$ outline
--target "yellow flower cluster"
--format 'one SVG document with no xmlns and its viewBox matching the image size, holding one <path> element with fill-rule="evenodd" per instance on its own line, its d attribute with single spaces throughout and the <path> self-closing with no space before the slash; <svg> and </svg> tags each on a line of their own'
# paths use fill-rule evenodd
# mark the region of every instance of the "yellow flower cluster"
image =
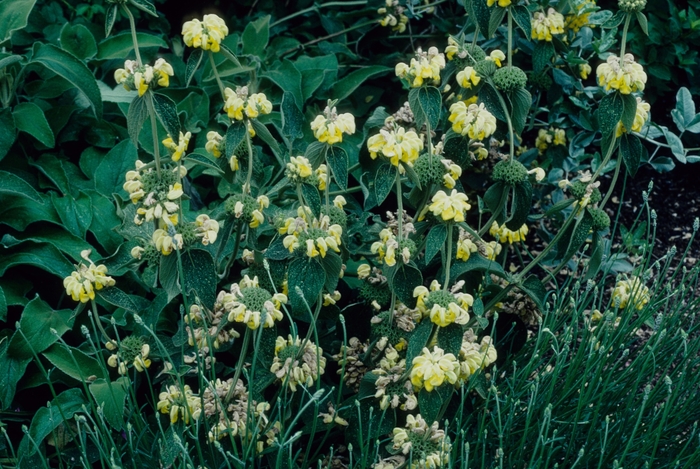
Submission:
<svg viewBox="0 0 700 469">
<path fill-rule="evenodd" d="M 576 33 L 582 28 L 587 26 L 591 28 L 595 28 L 595 25 L 589 24 L 589 19 L 590 13 L 594 11 L 596 6 L 594 0 L 584 0 L 584 1 L 575 5 L 575 13 L 566 16 L 566 28 Z"/>
<path fill-rule="evenodd" d="M 302 385 L 308 387 L 312 386 L 315 380 L 324 373 L 326 364 L 326 359 L 323 355 L 323 350 L 319 347 L 308 340 L 304 341 L 304 347 L 302 350 L 302 342 L 300 338 L 289 335 L 287 339 L 283 337 L 277 337 L 275 345 L 275 354 L 270 371 L 275 374 L 278 380 L 287 385 L 293 393 L 297 390 L 297 386 Z M 316 359 L 320 357 L 320 361 Z"/>
<path fill-rule="evenodd" d="M 224 137 L 215 131 L 209 131 L 206 136 L 207 138 L 207 142 L 205 145 L 205 150 L 209 153 L 216 158 L 219 158 L 222 154 L 223 149 L 225 144 Z"/>
<path fill-rule="evenodd" d="M 223 19 L 214 14 L 208 14 L 204 16 L 202 21 L 195 19 L 185 22 L 182 28 L 183 41 L 189 47 L 200 48 L 204 50 L 210 50 L 217 53 L 220 49 L 220 42 L 228 35 L 229 31 Z"/>
<path fill-rule="evenodd" d="M 191 136 L 191 132 L 187 132 L 184 134 L 180 132 L 177 144 L 170 135 L 162 141 L 163 145 L 168 149 L 171 154 L 171 159 L 175 162 L 179 161 L 186 152 Z"/>
<path fill-rule="evenodd" d="M 106 343 L 106 348 L 111 351 L 116 351 L 107 360 L 108 365 L 114 368 L 118 368 L 119 375 L 126 375 L 128 370 L 128 365 L 132 364 L 137 371 L 141 372 L 150 367 L 152 361 L 148 358 L 150 351 L 150 346 L 137 337 L 129 336 L 122 341 L 120 346 L 117 342 L 113 340 Z"/>
<path fill-rule="evenodd" d="M 119 84 L 122 84 L 127 91 L 137 90 L 139 96 L 143 96 L 148 89 L 156 85 L 160 87 L 169 87 L 169 77 L 174 75 L 173 67 L 160 57 L 153 66 L 147 65 L 139 66 L 136 61 L 126 60 L 124 67 L 116 70 L 114 74 L 115 81 Z"/>
<path fill-rule="evenodd" d="M 144 222 L 157 221 L 161 228 L 178 224 L 178 213 L 179 205 L 174 202 L 182 196 L 183 192 L 181 183 L 177 182 L 169 186 L 168 190 L 161 194 L 149 193 L 143 202 L 142 206 L 137 209 L 134 221 L 135 225 L 140 225 Z M 165 195 L 161 201 L 161 195 Z"/>
<path fill-rule="evenodd" d="M 459 377 L 460 381 L 467 381 L 478 369 L 484 369 L 489 366 L 497 360 L 497 351 L 493 345 L 492 340 L 489 336 L 484 336 L 479 344 L 468 340 L 464 340 L 461 347 L 459 355 L 460 366 Z"/>
<path fill-rule="evenodd" d="M 498 6 L 502 8 L 506 8 L 511 5 L 512 1 L 510 0 L 487 0 L 487 6 L 491 8 L 494 4 L 498 3 Z"/>
<path fill-rule="evenodd" d="M 443 221 L 448 221 L 461 222 L 465 221 L 465 213 L 472 207 L 469 203 L 466 194 L 458 192 L 454 188 L 450 195 L 441 190 L 436 193 L 432 199 L 432 203 L 424 209 L 418 221 L 422 220 L 427 211 L 431 211 L 435 217 L 441 217 Z"/>
<path fill-rule="evenodd" d="M 115 280 L 107 275 L 108 270 L 105 265 L 95 265 L 89 258 L 91 250 L 85 250 L 81 252 L 81 257 L 90 262 L 89 267 L 82 263 L 76 266 L 77 270 L 72 272 L 71 275 L 64 279 L 63 284 L 67 294 L 75 301 L 85 303 L 95 298 L 95 290 L 101 290 L 102 288 L 115 285 Z"/>
<path fill-rule="evenodd" d="M 602 87 L 607 91 L 614 89 L 619 90 L 620 93 L 627 94 L 638 91 L 643 91 L 647 80 L 647 76 L 640 64 L 636 63 L 632 54 L 625 54 L 622 60 L 616 55 L 611 54 L 606 61 L 598 66 L 596 72 L 599 84 Z"/>
<path fill-rule="evenodd" d="M 369 138 L 367 143 L 371 158 L 376 159 L 379 154 L 389 159 L 392 165 L 400 168 L 400 162 L 411 166 L 418 159 L 419 153 L 423 148 L 424 144 L 420 137 L 412 130 L 407 131 L 402 127 L 396 127 L 392 130 L 381 129 L 380 133 Z"/>
<path fill-rule="evenodd" d="M 623 310 L 629 303 L 634 308 L 641 311 L 650 300 L 649 288 L 645 286 L 640 278 L 633 276 L 629 278 L 617 281 L 612 294 L 612 301 L 614 306 Z"/>
<path fill-rule="evenodd" d="M 408 83 L 410 87 L 417 88 L 427 84 L 440 85 L 440 71 L 446 67 L 444 53 L 440 53 L 436 47 L 430 47 L 427 53 L 423 52 L 421 48 L 416 51 L 416 57 L 411 59 L 410 64 L 402 63 L 398 63 L 395 68 L 395 75 Z"/>
<path fill-rule="evenodd" d="M 171 254 L 173 250 L 181 250 L 184 246 L 184 241 L 181 233 L 170 234 L 170 230 L 160 229 L 155 230 L 152 236 L 152 240 L 157 250 L 166 256 Z"/>
<path fill-rule="evenodd" d="M 305 179 L 309 177 L 313 174 L 313 169 L 310 162 L 306 157 L 302 156 L 298 156 L 296 157 L 291 157 L 290 162 L 286 164 L 287 171 L 286 175 L 292 180 L 297 181 Z"/>
<path fill-rule="evenodd" d="M 343 134 L 352 135 L 356 131 L 354 117 L 351 113 L 338 114 L 335 107 L 327 106 L 322 114 L 317 116 L 311 123 L 311 129 L 314 133 L 315 138 L 320 142 L 331 145 L 342 142 Z"/>
<path fill-rule="evenodd" d="M 202 239 L 202 244 L 206 246 L 215 242 L 217 238 L 219 229 L 219 223 L 205 214 L 201 214 L 196 217 L 195 224 L 196 236 Z"/>
<path fill-rule="evenodd" d="M 467 104 L 462 101 L 458 101 L 450 106 L 450 115 L 448 119 L 452 124 L 452 130 L 456 133 L 464 136 L 468 135 L 472 139 L 479 140 L 483 140 L 491 136 L 496 131 L 496 119 L 485 107 L 483 103 L 479 104 Z"/>
<path fill-rule="evenodd" d="M 159 394 L 159 401 L 157 404 L 157 410 L 164 414 L 169 414 L 171 423 L 174 424 L 181 418 L 187 426 L 191 419 L 196 420 L 201 416 L 201 401 L 199 397 L 193 393 L 189 385 L 183 385 L 184 394 L 179 387 L 175 385 L 169 385 L 167 390 Z"/>
<path fill-rule="evenodd" d="M 469 89 L 478 85 L 481 79 L 472 66 L 468 66 L 459 72 L 458 71 L 456 78 L 458 83 L 462 88 Z"/>
<path fill-rule="evenodd" d="M 460 371 L 460 364 L 456 357 L 451 353 L 445 354 L 441 348 L 434 346 L 432 353 L 426 346 L 422 350 L 422 354 L 413 359 L 410 374 L 410 380 L 416 390 L 424 388 L 429 392 L 446 382 L 453 385 L 457 382 Z"/>
<path fill-rule="evenodd" d="M 466 262 L 470 257 L 472 253 L 477 253 L 479 250 L 477 244 L 473 242 L 472 237 L 465 230 L 460 227 L 459 230 L 459 238 L 457 242 L 457 247 L 456 258 Z"/>
<path fill-rule="evenodd" d="M 260 195 L 256 200 L 251 197 L 241 196 L 233 196 L 235 201 L 232 205 L 232 215 L 237 219 L 243 218 L 244 221 L 248 221 L 250 228 L 258 228 L 265 220 L 263 212 L 264 209 L 269 207 L 269 198 L 264 195 Z"/>
<path fill-rule="evenodd" d="M 564 33 L 564 16 L 552 8 L 549 8 L 546 15 L 542 12 L 535 12 L 531 21 L 532 32 L 531 33 L 531 38 L 538 40 L 551 42 L 553 38 L 553 35 L 562 34 Z"/>
<path fill-rule="evenodd" d="M 224 111 L 227 112 L 229 118 L 240 121 L 244 119 L 244 115 L 251 119 L 256 118 L 260 115 L 265 115 L 272 112 L 272 105 L 264 93 L 255 93 L 249 96 L 247 86 L 237 87 L 235 91 L 228 87 L 225 88 L 224 93 L 226 100 L 224 104 Z"/>
<path fill-rule="evenodd" d="M 467 52 L 462 45 L 458 42 L 451 36 L 448 39 L 448 44 L 444 51 L 448 61 L 454 60 L 453 59 L 456 54 L 457 57 L 463 59 L 467 56 Z"/>
<path fill-rule="evenodd" d="M 539 129 L 537 139 L 536 137 L 535 145 L 538 149 L 540 155 L 542 155 L 547 148 L 551 145 L 559 145 L 566 146 L 566 134 L 564 129 L 557 129 L 550 127 L 549 130 L 545 129 Z"/>
<path fill-rule="evenodd" d="M 332 250 L 336 252 L 340 252 L 339 246 L 341 245 L 342 227 L 337 224 L 330 224 L 330 219 L 327 215 L 323 215 L 320 220 L 314 219 L 309 226 L 306 220 L 303 212 L 300 207 L 300 215 L 296 218 L 288 218 L 283 226 L 279 228 L 279 234 L 287 234 L 283 241 L 284 246 L 291 252 L 304 246 L 306 255 L 311 258 L 318 256 L 325 257 L 328 250 Z"/>
<path fill-rule="evenodd" d="M 467 309 L 473 305 L 473 298 L 471 294 L 462 293 L 458 291 L 452 292 L 441 290 L 441 286 L 437 280 L 432 280 L 429 291 L 425 286 L 417 286 L 413 292 L 413 297 L 417 298 L 416 309 L 421 313 L 423 317 L 429 316 L 431 321 L 441 327 L 445 327 L 453 323 L 464 325 L 468 323 L 470 318 Z"/>
<path fill-rule="evenodd" d="M 502 66 L 502 61 L 506 60 L 506 56 L 505 53 L 500 50 L 495 49 L 490 53 L 485 59 L 485 60 L 492 61 L 496 64 L 497 68 Z"/>
<path fill-rule="evenodd" d="M 238 283 L 232 284 L 230 291 L 223 296 L 221 302 L 228 315 L 228 321 L 246 324 L 248 328 L 255 330 L 262 326 L 266 328 L 274 327 L 275 321 L 283 320 L 283 315 L 280 309 L 282 304 L 287 304 L 287 296 L 280 293 L 272 294 L 260 287 L 256 276 L 252 279 L 247 275 Z"/>
<path fill-rule="evenodd" d="M 410 469 L 434 469 L 448 465 L 450 458 L 451 445 L 443 430 L 440 430 L 437 420 L 430 427 L 420 414 L 414 416 L 409 414 L 406 419 L 405 428 L 397 427 L 393 429 L 393 450 L 402 453 L 386 459 L 373 467 L 377 469 L 394 469 L 400 467 L 406 467 Z M 411 464 L 405 465 L 405 457 L 400 455 L 409 455 L 410 452 Z"/>
<path fill-rule="evenodd" d="M 641 100 L 638 96 L 636 99 L 637 103 L 635 116 L 631 130 L 633 132 L 640 132 L 647 121 L 649 117 L 650 106 L 651 105 Z M 624 133 L 628 132 L 624 125 L 620 121 L 617 126 L 616 131 L 616 136 L 619 137 Z"/>
<path fill-rule="evenodd" d="M 377 13 L 384 16 L 379 21 L 380 25 L 384 27 L 390 26 L 392 30 L 402 34 L 406 30 L 406 26 L 410 19 L 404 14 L 405 8 L 404 6 L 400 5 L 398 0 L 386 0 L 385 4 L 387 6 L 378 9 Z"/>
<path fill-rule="evenodd" d="M 373 243 L 371 247 L 371 252 L 378 255 L 379 260 L 384 262 L 388 266 L 394 266 L 396 263 L 396 254 L 399 250 L 405 265 L 410 261 L 410 251 L 408 247 L 400 248 L 399 243 L 395 235 L 391 229 L 386 228 L 380 231 L 380 240 Z"/>
<path fill-rule="evenodd" d="M 592 68 L 588 63 L 584 63 L 579 65 L 579 71 L 580 77 L 584 80 L 586 80 L 592 70 Z"/>
<path fill-rule="evenodd" d="M 515 242 L 525 241 L 525 238 L 528 232 L 528 228 L 526 224 L 523 224 L 519 229 L 515 231 L 511 230 L 504 224 L 500 226 L 495 220 L 490 228 L 489 233 L 496 238 L 501 242 L 507 242 L 512 245 L 514 241 Z"/>
<path fill-rule="evenodd" d="M 447 189 L 452 189 L 456 186 L 456 182 L 462 174 L 462 168 L 458 165 L 447 159 L 441 159 L 441 163 L 443 164 L 447 171 L 443 176 L 443 183 Z"/>
</svg>

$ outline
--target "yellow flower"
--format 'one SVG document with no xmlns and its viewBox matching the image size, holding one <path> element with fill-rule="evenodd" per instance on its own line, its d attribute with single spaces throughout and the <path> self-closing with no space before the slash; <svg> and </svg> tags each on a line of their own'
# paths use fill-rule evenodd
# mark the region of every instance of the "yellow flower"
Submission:
<svg viewBox="0 0 700 469">
<path fill-rule="evenodd" d="M 466 195 L 453 189 L 449 196 L 442 190 L 438 191 L 432 198 L 432 204 L 427 208 L 432 212 L 435 217 L 440 216 L 443 221 L 448 221 L 461 222 L 465 221 L 465 212 L 471 208 Z"/>
<path fill-rule="evenodd" d="M 489 366 L 497 360 L 497 352 L 492 343 L 492 339 L 488 336 L 484 336 L 480 344 L 469 341 L 463 341 L 459 355 L 460 367 L 459 379 L 466 382 L 478 369 L 484 369 Z"/>
<path fill-rule="evenodd" d="M 458 72 L 456 78 L 458 83 L 461 87 L 466 89 L 470 89 L 474 86 L 478 85 L 481 79 L 477 74 L 473 67 L 467 65 L 462 71 Z"/>
<path fill-rule="evenodd" d="M 265 93 L 255 93 L 248 98 L 247 103 L 245 110 L 246 115 L 250 118 L 257 118 L 260 114 L 265 115 L 271 113 L 272 109 L 272 104 L 266 97 Z"/>
<path fill-rule="evenodd" d="M 532 31 L 531 38 L 543 41 L 552 41 L 554 35 L 564 33 L 564 17 L 553 8 L 549 8 L 546 16 L 543 12 L 535 12 L 531 21 Z"/>
<path fill-rule="evenodd" d="M 207 133 L 207 142 L 205 146 L 205 150 L 216 158 L 220 157 L 222 153 L 222 147 L 224 143 L 224 137 L 215 131 L 211 131 Z"/>
<path fill-rule="evenodd" d="M 185 22 L 182 29 L 183 40 L 188 47 L 202 48 L 204 50 L 210 50 L 217 53 L 220 49 L 220 42 L 227 36 L 229 31 L 223 19 L 214 14 L 204 15 L 202 22 L 197 19 Z"/>
<path fill-rule="evenodd" d="M 602 87 L 607 91 L 614 89 L 618 90 L 623 94 L 628 94 L 638 91 L 643 91 L 647 80 L 647 76 L 642 66 L 636 63 L 632 54 L 626 54 L 621 62 L 619 57 L 611 54 L 605 63 L 600 64 L 597 68 L 596 72 L 599 84 Z"/>
<path fill-rule="evenodd" d="M 460 235 L 459 239 L 457 243 L 457 249 L 456 258 L 466 262 L 470 257 L 472 253 L 478 253 L 478 246 L 474 243 L 470 237 L 468 237 L 466 231 L 460 228 Z"/>
<path fill-rule="evenodd" d="M 491 136 L 496 131 L 496 119 L 485 107 L 483 103 L 478 105 L 474 104 L 466 105 L 463 101 L 458 101 L 450 107 L 450 115 L 447 119 L 453 123 L 452 130 L 461 135 L 468 135 L 471 139 L 482 140 Z"/>
<path fill-rule="evenodd" d="M 370 276 L 371 270 L 370 266 L 367 264 L 361 264 L 357 269 L 357 275 L 359 279 L 364 279 Z"/>
<path fill-rule="evenodd" d="M 238 283 L 231 284 L 231 294 L 224 294 L 222 302 L 228 315 L 228 321 L 243 323 L 253 330 L 258 329 L 261 325 L 265 328 L 270 328 L 274 326 L 275 322 L 283 319 L 283 315 L 280 309 L 282 304 L 287 304 L 287 296 L 279 293 L 273 295 L 259 286 L 257 276 L 252 279 L 247 275 Z"/>
<path fill-rule="evenodd" d="M 71 273 L 72 274 L 64 279 L 63 284 L 67 294 L 75 301 L 79 301 L 84 304 L 89 300 L 94 300 L 95 296 L 95 290 L 100 290 L 106 286 L 114 286 L 115 280 L 107 275 L 107 267 L 104 265 L 95 265 L 91 260 L 89 267 L 81 263 L 77 266 L 77 270 Z M 87 253 L 84 258 L 89 261 Z"/>
<path fill-rule="evenodd" d="M 371 251 L 373 254 L 377 254 L 380 261 L 384 261 L 389 266 L 394 266 L 396 263 L 396 251 L 400 248 L 396 237 L 390 229 L 386 228 L 379 233 L 380 241 L 374 242 L 371 247 Z"/>
<path fill-rule="evenodd" d="M 575 14 L 567 15 L 566 20 L 566 28 L 571 30 L 576 33 L 582 28 L 586 26 L 593 28 L 596 26 L 589 24 L 589 17 L 591 12 L 594 11 L 596 5 L 594 0 L 586 0 L 583 2 L 575 5 Z"/>
<path fill-rule="evenodd" d="M 174 75 L 174 72 L 172 66 L 166 62 L 163 58 L 159 58 L 155 63 L 153 67 L 154 72 L 157 72 L 158 80 L 157 82 L 159 86 L 164 87 L 169 87 L 169 77 Z"/>
<path fill-rule="evenodd" d="M 331 225 L 329 217 L 325 215 L 319 220 L 314 218 L 310 227 L 303 217 L 293 218 L 287 219 L 284 226 L 279 229 L 280 234 L 288 234 L 283 240 L 283 244 L 291 253 L 297 249 L 303 247 L 308 257 L 315 257 L 319 255 L 325 257 L 329 249 L 336 252 L 340 252 L 339 246 L 341 245 L 342 227 L 337 224 Z"/>
<path fill-rule="evenodd" d="M 327 173 L 327 168 L 325 164 L 321 164 L 316 170 L 315 172 L 318 182 L 318 188 L 321 192 L 326 190 Z"/>
<path fill-rule="evenodd" d="M 583 80 L 587 79 L 589 75 L 592 70 L 591 66 L 587 63 L 583 64 L 579 64 L 579 71 L 580 75 Z"/>
<path fill-rule="evenodd" d="M 557 145 L 566 145 L 566 134 L 564 129 L 555 129 L 551 126 L 549 130 L 541 129 L 538 131 L 538 135 L 535 142 L 535 146 L 538 148 L 540 156 L 548 148 L 550 144 Z"/>
<path fill-rule="evenodd" d="M 457 382 L 460 369 L 460 364 L 454 355 L 450 353 L 446 354 L 441 348 L 434 346 L 432 354 L 428 348 L 424 347 L 421 354 L 413 359 L 410 374 L 410 379 L 415 389 L 425 388 L 429 393 L 435 388 L 440 386 L 445 382 L 452 384 Z"/>
<path fill-rule="evenodd" d="M 403 127 L 399 127 L 391 131 L 380 129 L 380 133 L 369 138 L 367 143 L 371 158 L 375 160 L 379 153 L 390 160 L 392 165 L 399 167 L 399 162 L 411 165 L 414 161 L 418 159 L 419 153 L 423 148 L 423 142 L 414 130 L 406 131 Z"/>
<path fill-rule="evenodd" d="M 509 244 L 513 244 L 515 242 L 525 241 L 525 237 L 528 232 L 528 228 L 526 224 L 524 224 L 516 231 L 511 230 L 504 224 L 499 227 L 498 223 L 494 221 L 489 231 L 490 234 L 495 237 L 500 241 L 503 242 L 507 241 Z"/>
<path fill-rule="evenodd" d="M 494 50 L 486 57 L 486 61 L 487 60 L 493 61 L 496 65 L 497 67 L 501 67 L 502 65 L 502 61 L 506 60 L 506 56 L 502 51 L 498 50 Z"/>
<path fill-rule="evenodd" d="M 193 394 L 189 385 L 183 385 L 184 394 L 177 385 L 170 385 L 165 392 L 159 393 L 159 401 L 157 404 L 157 410 L 164 414 L 169 414 L 170 418 L 171 424 L 175 424 L 181 417 L 187 426 L 191 419 L 197 420 L 201 414 L 201 400 L 197 395 Z"/>
<path fill-rule="evenodd" d="M 650 106 L 651 105 L 641 100 L 639 97 L 636 98 L 637 102 L 636 111 L 631 131 L 636 132 L 640 132 L 649 117 Z M 619 122 L 616 129 L 616 136 L 619 137 L 624 133 L 628 133 L 621 121 Z"/>
<path fill-rule="evenodd" d="M 311 129 L 314 133 L 315 138 L 322 143 L 326 143 L 330 145 L 341 142 L 344 134 L 352 135 L 356 131 L 354 117 L 351 113 L 338 114 L 335 107 L 331 108 L 327 106 L 322 115 L 318 115 L 311 124 Z"/>
<path fill-rule="evenodd" d="M 444 53 L 440 53 L 436 47 L 430 47 L 427 53 L 418 48 L 416 52 L 416 57 L 411 59 L 410 66 L 404 63 L 400 63 L 396 65 L 395 70 L 396 76 L 407 81 L 410 86 L 414 88 L 423 86 L 426 81 L 431 84 L 436 85 L 440 85 L 440 71 L 446 67 Z"/>
<path fill-rule="evenodd" d="M 430 290 L 423 286 L 419 286 L 414 289 L 413 296 L 417 299 L 416 308 L 424 317 L 429 316 L 431 321 L 441 327 L 446 327 L 453 323 L 464 325 L 468 323 L 470 318 L 467 309 L 473 305 L 473 298 L 471 295 L 459 292 L 454 293 L 440 289 L 440 284 L 434 279 L 430 286 Z"/>
<path fill-rule="evenodd" d="M 499 7 L 504 8 L 505 8 L 512 4 L 511 0 L 498 0 L 498 5 Z M 496 2 L 497 0 L 487 0 L 487 6 L 489 7 L 493 6 Z"/>
<path fill-rule="evenodd" d="M 247 97 L 247 87 L 237 87 L 235 91 L 228 87 L 225 87 L 224 94 L 226 100 L 224 104 L 224 109 L 227 113 L 229 118 L 237 120 L 243 120 L 243 113 Z M 230 151 L 234 151 L 236 149 L 230 149 Z"/>
<path fill-rule="evenodd" d="M 162 141 L 163 145 L 171 152 L 171 156 L 172 160 L 176 162 L 180 160 L 183 154 L 186 152 L 190 137 L 192 133 L 188 132 L 184 134 L 180 131 L 178 143 L 175 143 L 170 135 Z"/>
<path fill-rule="evenodd" d="M 178 233 L 171 237 L 165 229 L 156 229 L 152 235 L 152 239 L 157 249 L 164 255 L 168 255 L 172 253 L 173 249 L 179 250 L 183 248 L 184 242 L 181 234 Z"/>
<path fill-rule="evenodd" d="M 646 304 L 650 301 L 649 288 L 645 286 L 640 278 L 633 276 L 627 279 L 619 280 L 616 284 L 612 296 L 612 301 L 614 306 L 621 309 L 625 309 L 629 303 L 637 310 L 642 310 Z"/>
<path fill-rule="evenodd" d="M 303 350 L 300 350 L 302 343 L 299 337 L 293 338 L 290 334 L 287 339 L 278 336 L 275 345 L 275 354 L 270 370 L 282 384 L 286 384 L 292 392 L 296 392 L 298 385 L 302 385 L 307 387 L 311 387 L 316 379 L 325 372 L 326 359 L 323 355 L 323 350 L 310 341 L 305 341 Z M 316 358 L 320 357 L 320 361 Z"/>
<path fill-rule="evenodd" d="M 291 157 L 290 162 L 286 164 L 287 170 L 287 177 L 293 180 L 300 178 L 303 179 L 307 178 L 313 174 L 313 170 L 310 163 L 308 159 L 303 156 L 298 156 L 296 157 Z"/>
<path fill-rule="evenodd" d="M 206 246 L 215 242 L 216 241 L 219 229 L 219 224 L 216 220 L 209 218 L 207 214 L 202 214 L 197 217 L 195 223 L 197 233 L 196 236 L 202 238 L 202 244 Z"/>
</svg>

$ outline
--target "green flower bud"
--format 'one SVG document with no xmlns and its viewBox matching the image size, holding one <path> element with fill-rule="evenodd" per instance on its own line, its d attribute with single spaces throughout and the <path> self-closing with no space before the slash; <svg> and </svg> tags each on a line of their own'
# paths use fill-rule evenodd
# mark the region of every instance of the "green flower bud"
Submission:
<svg viewBox="0 0 700 469">
<path fill-rule="evenodd" d="M 479 75 L 483 77 L 490 77 L 494 75 L 498 68 L 495 63 L 491 60 L 482 60 L 473 65 L 474 69 L 477 73 Z"/>
<path fill-rule="evenodd" d="M 603 210 L 598 208 L 588 207 L 587 209 L 593 220 L 592 229 L 595 232 L 604 230 L 610 226 L 611 221 L 608 215 Z"/>
<path fill-rule="evenodd" d="M 640 12 L 646 7 L 647 0 L 619 0 L 618 5 L 621 10 L 625 12 L 632 13 Z"/>
<path fill-rule="evenodd" d="M 446 172 L 444 165 L 440 162 L 440 157 L 436 156 L 430 157 L 429 153 L 424 153 L 414 162 L 414 166 L 413 168 L 417 174 L 422 188 L 425 189 L 432 184 L 441 185 L 443 180 L 443 177 Z"/>
<path fill-rule="evenodd" d="M 494 181 L 500 181 L 510 185 L 515 185 L 522 182 L 528 178 L 527 170 L 520 162 L 513 160 L 512 161 L 504 160 L 494 166 L 492 177 Z"/>
<path fill-rule="evenodd" d="M 506 66 L 495 71 L 493 78 L 494 83 L 499 90 L 506 92 L 511 92 L 524 87 L 527 82 L 527 76 L 524 71 L 517 67 L 511 66 Z"/>
<path fill-rule="evenodd" d="M 570 193 L 577 199 L 580 200 L 585 197 L 588 184 L 580 181 L 574 181 L 569 188 Z M 594 205 L 602 200 L 602 194 L 598 188 L 594 188 L 590 196 L 590 204 Z"/>
</svg>

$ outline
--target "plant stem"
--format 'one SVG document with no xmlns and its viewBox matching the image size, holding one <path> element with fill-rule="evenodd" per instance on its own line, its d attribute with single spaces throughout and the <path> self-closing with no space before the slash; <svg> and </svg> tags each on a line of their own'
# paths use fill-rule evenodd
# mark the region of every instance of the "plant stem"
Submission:
<svg viewBox="0 0 700 469">
<path fill-rule="evenodd" d="M 248 121 L 246 120 L 244 124 L 245 126 L 245 131 L 246 141 L 248 152 L 248 171 L 245 185 L 243 189 L 244 194 L 251 192 L 251 187 L 250 185 L 252 177 L 253 169 L 253 152 L 250 134 L 248 131 Z"/>
<path fill-rule="evenodd" d="M 626 41 L 628 29 L 630 22 L 631 18 L 631 14 L 627 13 L 626 15 L 624 27 L 623 28 L 621 44 L 620 55 L 620 60 L 622 60 L 625 54 L 626 46 Z"/>
<path fill-rule="evenodd" d="M 507 55 L 507 59 L 508 67 L 512 67 L 512 56 L 513 32 L 512 15 L 511 6 L 509 6 L 507 10 L 508 24 L 508 32 Z"/>
<path fill-rule="evenodd" d="M 147 91 L 147 96 L 145 99 L 151 122 L 151 127 L 153 139 L 154 151 L 154 160 L 157 174 L 159 179 L 161 178 L 161 174 L 160 155 L 159 150 L 160 150 L 157 130 L 156 115 L 151 92 Z M 179 136 L 174 136 L 172 137 L 176 138 Z"/>
<path fill-rule="evenodd" d="M 208 51 L 208 53 L 210 64 L 212 68 L 212 71 L 214 75 L 216 80 L 223 100 L 226 101 L 225 92 L 225 88 L 221 79 L 218 72 L 214 59 L 213 54 L 211 50 Z"/>
<path fill-rule="evenodd" d="M 398 229 L 398 233 L 399 243 L 403 238 L 403 210 L 402 191 L 401 180 L 399 170 L 397 166 L 396 186 L 397 194 L 397 215 Z"/>
<path fill-rule="evenodd" d="M 324 4 L 312 6 L 289 15 L 278 20 L 270 24 L 270 29 L 271 28 L 294 18 L 313 11 L 317 11 L 322 8 L 337 6 L 343 7 L 344 6 L 358 6 L 367 4 L 367 0 L 357 0 L 353 1 L 347 1 L 329 2 Z"/>
<path fill-rule="evenodd" d="M 514 158 L 514 131 L 510 114 L 509 115 L 508 109 L 504 100 L 500 93 L 496 90 L 497 95 L 505 116 L 507 122 L 509 133 L 509 161 L 512 162 Z M 495 86 L 492 85 L 495 91 Z M 509 19 L 511 18 L 509 14 Z M 510 60 L 510 53 L 509 58 Z"/>
<path fill-rule="evenodd" d="M 331 172 L 331 168 L 329 164 L 327 159 L 327 155 L 330 145 L 326 144 L 324 150 L 324 159 L 326 167 L 326 187 L 325 191 L 326 213 L 329 214 L 330 212 L 330 188 Z"/>
<path fill-rule="evenodd" d="M 608 190 L 604 198 L 599 205 L 600 210 L 605 206 L 611 195 L 613 191 L 617 181 L 619 174 L 622 162 L 622 158 L 619 158 L 617 162 L 616 168 Z"/>
<path fill-rule="evenodd" d="M 450 271 L 452 259 L 453 230 L 453 223 L 447 223 L 447 237 L 446 241 L 447 245 L 447 255 L 445 269 L 445 275 L 444 288 L 447 288 L 450 278 Z"/>
<path fill-rule="evenodd" d="M 137 63 L 139 67 L 143 65 L 140 54 L 138 45 L 138 41 L 136 33 L 134 17 L 126 5 L 127 4 L 122 4 L 122 7 L 129 19 L 132 38 L 136 59 Z"/>
<path fill-rule="evenodd" d="M 307 46 L 315 44 L 323 41 L 346 33 L 367 26 L 372 25 L 376 25 L 379 23 L 374 20 L 365 22 L 342 30 L 307 42 L 305 43 L 289 49 L 281 53 L 280 58 L 288 54 L 304 48 Z"/>
<path fill-rule="evenodd" d="M 228 403 L 231 398 L 236 387 L 236 384 L 240 376 L 245 360 L 247 349 L 250 341 L 251 329 L 246 325 L 243 341 L 242 347 L 239 358 L 234 375 L 233 379 L 233 383 L 228 392 L 224 400 L 225 403 Z"/>
</svg>

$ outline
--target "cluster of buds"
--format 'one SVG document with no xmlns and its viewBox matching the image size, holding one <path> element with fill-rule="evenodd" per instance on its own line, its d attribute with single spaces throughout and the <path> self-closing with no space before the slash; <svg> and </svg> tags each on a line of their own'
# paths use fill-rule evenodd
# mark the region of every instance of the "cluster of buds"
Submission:
<svg viewBox="0 0 700 469">
<path fill-rule="evenodd" d="M 508 228 L 505 223 L 501 225 L 494 221 L 488 232 L 500 242 L 507 242 L 512 245 L 515 242 L 525 241 L 525 238 L 528 232 L 528 228 L 526 224 L 524 224 L 517 230 L 513 231 Z"/>
<path fill-rule="evenodd" d="M 410 381 L 406 379 L 405 375 L 406 365 L 406 360 L 400 357 L 398 351 L 389 344 L 384 351 L 384 355 L 379 362 L 379 367 L 375 369 L 371 372 L 378 377 L 375 383 L 376 390 L 375 397 L 380 400 L 380 408 L 384 410 L 390 407 L 393 409 L 399 408 L 402 410 L 414 410 L 417 406 L 417 399 L 415 395 Z"/>
<path fill-rule="evenodd" d="M 236 194 L 228 198 L 224 205 L 225 210 L 228 215 L 249 224 L 250 228 L 257 228 L 266 220 L 263 213 L 264 209 L 269 207 L 269 199 L 266 195 L 261 195 L 256 198 L 246 194 Z"/>
<path fill-rule="evenodd" d="M 399 0 L 386 0 L 385 7 L 378 8 L 377 13 L 384 16 L 379 21 L 380 25 L 384 27 L 391 27 L 394 32 L 403 33 L 406 29 L 409 18 L 404 13 L 406 9 L 405 7 L 399 4 Z"/>
<path fill-rule="evenodd" d="M 136 61 L 126 60 L 123 68 L 117 69 L 114 73 L 115 82 L 124 86 L 127 91 L 137 90 L 139 96 L 143 96 L 149 88 L 153 89 L 157 87 L 169 87 L 169 77 L 174 75 L 173 67 L 160 57 L 153 66 L 147 65 L 139 65 Z"/>
<path fill-rule="evenodd" d="M 402 63 L 398 63 L 395 68 L 395 72 L 396 76 L 405 81 L 410 87 L 415 88 L 421 87 L 425 84 L 439 85 L 441 79 L 440 74 L 441 70 L 445 68 L 445 57 L 443 53 L 440 53 L 436 47 L 430 47 L 428 51 L 424 53 L 421 47 L 417 49 L 415 57 L 411 59 L 410 64 Z"/>
</svg>

